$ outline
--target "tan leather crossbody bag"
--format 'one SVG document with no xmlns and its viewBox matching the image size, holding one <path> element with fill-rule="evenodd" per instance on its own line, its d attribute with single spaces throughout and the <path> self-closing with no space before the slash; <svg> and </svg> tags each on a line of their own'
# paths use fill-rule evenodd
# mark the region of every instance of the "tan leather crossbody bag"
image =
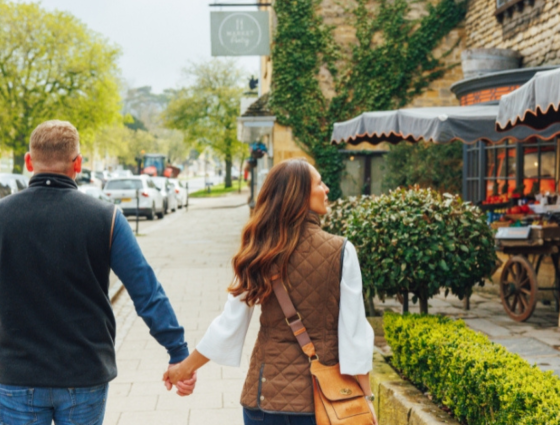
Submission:
<svg viewBox="0 0 560 425">
<path fill-rule="evenodd" d="M 278 274 L 272 277 L 273 289 L 284 314 L 287 322 L 303 351 L 309 358 L 312 378 L 313 382 L 315 413 L 317 425 L 374 425 L 373 417 L 364 395 L 363 391 L 354 376 L 340 374 L 340 365 L 328 366 L 321 364 L 311 340 L 306 329 L 303 325 L 301 315 L 297 312 Z"/>
</svg>

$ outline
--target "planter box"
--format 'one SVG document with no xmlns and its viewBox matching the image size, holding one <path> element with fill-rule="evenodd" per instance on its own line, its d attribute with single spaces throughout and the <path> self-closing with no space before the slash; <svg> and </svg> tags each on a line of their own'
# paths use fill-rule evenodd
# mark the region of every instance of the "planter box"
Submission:
<svg viewBox="0 0 560 425">
<path fill-rule="evenodd" d="M 456 420 L 440 409 L 420 391 L 410 383 L 402 379 L 388 363 L 376 347 L 374 354 L 373 369 L 370 380 L 375 399 L 374 406 L 376 410 L 379 425 L 461 425 Z"/>
</svg>

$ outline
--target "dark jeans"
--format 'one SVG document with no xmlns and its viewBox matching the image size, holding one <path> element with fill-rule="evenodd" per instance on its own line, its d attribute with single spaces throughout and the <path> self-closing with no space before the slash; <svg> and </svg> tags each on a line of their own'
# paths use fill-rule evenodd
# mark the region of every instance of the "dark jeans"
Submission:
<svg viewBox="0 0 560 425">
<path fill-rule="evenodd" d="M 34 388 L 0 385 L 0 424 L 11 425 L 51 425 L 52 421 L 57 425 L 102 425 L 104 416 L 108 389 L 108 384 L 86 388 Z"/>
<path fill-rule="evenodd" d="M 272 414 L 257 410 L 251 410 L 243 408 L 244 425 L 316 425 L 315 416 L 313 415 L 276 414 Z"/>
</svg>

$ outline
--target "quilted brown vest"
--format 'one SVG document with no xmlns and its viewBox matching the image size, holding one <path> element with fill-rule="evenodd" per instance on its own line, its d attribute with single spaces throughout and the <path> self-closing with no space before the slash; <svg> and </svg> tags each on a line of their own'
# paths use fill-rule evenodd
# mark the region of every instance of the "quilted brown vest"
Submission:
<svg viewBox="0 0 560 425">
<path fill-rule="evenodd" d="M 318 214 L 310 213 L 309 217 L 299 243 L 288 264 L 289 294 L 306 327 L 321 362 L 326 365 L 335 365 L 338 361 L 338 326 L 342 256 L 345 239 L 322 231 Z M 253 351 L 250 366 L 241 397 L 241 404 L 248 409 L 258 409 L 271 413 L 285 413 L 314 414 L 313 392 L 309 360 L 302 350 L 287 323 L 276 297 L 272 294 L 261 306 L 260 328 L 257 341 Z"/>
</svg>

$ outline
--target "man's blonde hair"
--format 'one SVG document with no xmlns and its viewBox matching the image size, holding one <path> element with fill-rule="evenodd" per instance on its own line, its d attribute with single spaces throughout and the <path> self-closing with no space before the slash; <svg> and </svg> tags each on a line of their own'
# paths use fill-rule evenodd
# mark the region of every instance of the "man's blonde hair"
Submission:
<svg viewBox="0 0 560 425">
<path fill-rule="evenodd" d="M 70 161 L 79 153 L 79 134 L 76 128 L 70 122 L 55 120 L 51 120 L 42 123 L 34 130 L 30 138 L 30 151 L 32 160 L 36 163 L 40 163 L 41 165 L 56 168 L 68 166 Z"/>
</svg>

